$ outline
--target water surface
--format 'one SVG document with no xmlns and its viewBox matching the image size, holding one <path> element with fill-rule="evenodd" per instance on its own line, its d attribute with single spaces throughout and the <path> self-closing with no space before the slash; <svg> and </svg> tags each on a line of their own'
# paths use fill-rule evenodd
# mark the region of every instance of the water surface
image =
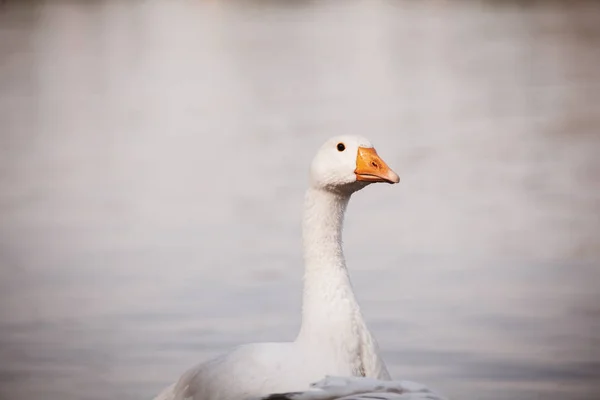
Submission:
<svg viewBox="0 0 600 400">
<path fill-rule="evenodd" d="M 373 186 L 357 194 L 350 204 L 345 233 L 345 249 L 357 295 L 394 377 L 424 382 L 457 399 L 596 399 L 600 380 L 600 156 L 600 7 L 594 3 L 444 2 L 328 2 L 60 1 L 8 2 L 0 7 L 0 395 L 4 399 L 90 400 L 150 398 L 192 365 L 245 341 L 290 340 L 298 330 L 302 271 L 299 225 L 308 164 L 319 143 L 337 133 L 363 134 L 374 142 L 380 155 L 402 176 L 400 186 Z"/>
</svg>

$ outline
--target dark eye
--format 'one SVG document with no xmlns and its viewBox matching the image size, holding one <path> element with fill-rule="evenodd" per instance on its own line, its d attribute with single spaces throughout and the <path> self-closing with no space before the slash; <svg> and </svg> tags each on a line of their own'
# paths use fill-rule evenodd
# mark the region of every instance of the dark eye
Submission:
<svg viewBox="0 0 600 400">
<path fill-rule="evenodd" d="M 342 143 L 338 143 L 337 146 L 337 150 L 341 152 L 345 150 L 345 145 Z"/>
</svg>

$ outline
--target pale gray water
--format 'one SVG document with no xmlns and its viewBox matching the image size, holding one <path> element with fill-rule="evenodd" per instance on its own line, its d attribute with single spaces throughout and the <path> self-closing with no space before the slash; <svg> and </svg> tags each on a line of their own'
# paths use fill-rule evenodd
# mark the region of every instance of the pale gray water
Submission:
<svg viewBox="0 0 600 400">
<path fill-rule="evenodd" d="M 422 381 L 457 399 L 598 399 L 600 373 L 600 5 L 578 1 L 569 7 L 509 2 L 263 1 L 233 2 L 165 1 L 22 2 L 8 0 L 0 9 L 0 393 L 1 399 L 148 399 L 192 365 L 241 342 L 293 339 L 299 323 L 301 264 L 299 224 L 308 163 L 318 145 L 332 134 L 357 133 L 371 138 L 386 161 L 401 174 L 401 185 L 370 187 L 352 199 L 346 226 L 345 247 L 356 291 L 394 377 Z"/>
</svg>

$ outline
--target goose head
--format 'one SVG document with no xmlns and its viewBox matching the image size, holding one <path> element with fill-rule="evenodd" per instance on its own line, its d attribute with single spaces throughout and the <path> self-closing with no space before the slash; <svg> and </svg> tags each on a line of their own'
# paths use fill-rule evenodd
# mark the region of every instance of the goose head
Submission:
<svg viewBox="0 0 600 400">
<path fill-rule="evenodd" d="M 363 137 L 346 135 L 333 137 L 321 146 L 311 164 L 310 173 L 311 187 L 336 192 L 350 194 L 372 183 L 381 182 L 392 184 L 399 182 L 399 176 L 393 171 L 388 166 L 379 156 L 370 142 Z"/>
</svg>

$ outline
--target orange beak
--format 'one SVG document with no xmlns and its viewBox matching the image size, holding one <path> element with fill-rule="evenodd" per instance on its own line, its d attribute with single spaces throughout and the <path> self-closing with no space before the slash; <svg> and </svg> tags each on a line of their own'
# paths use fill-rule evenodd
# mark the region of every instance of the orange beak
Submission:
<svg viewBox="0 0 600 400">
<path fill-rule="evenodd" d="M 359 147 L 357 155 L 355 172 L 357 181 L 372 182 L 386 182 L 391 184 L 400 182 L 399 176 L 387 166 L 387 164 L 379 157 L 374 148 Z"/>
</svg>

